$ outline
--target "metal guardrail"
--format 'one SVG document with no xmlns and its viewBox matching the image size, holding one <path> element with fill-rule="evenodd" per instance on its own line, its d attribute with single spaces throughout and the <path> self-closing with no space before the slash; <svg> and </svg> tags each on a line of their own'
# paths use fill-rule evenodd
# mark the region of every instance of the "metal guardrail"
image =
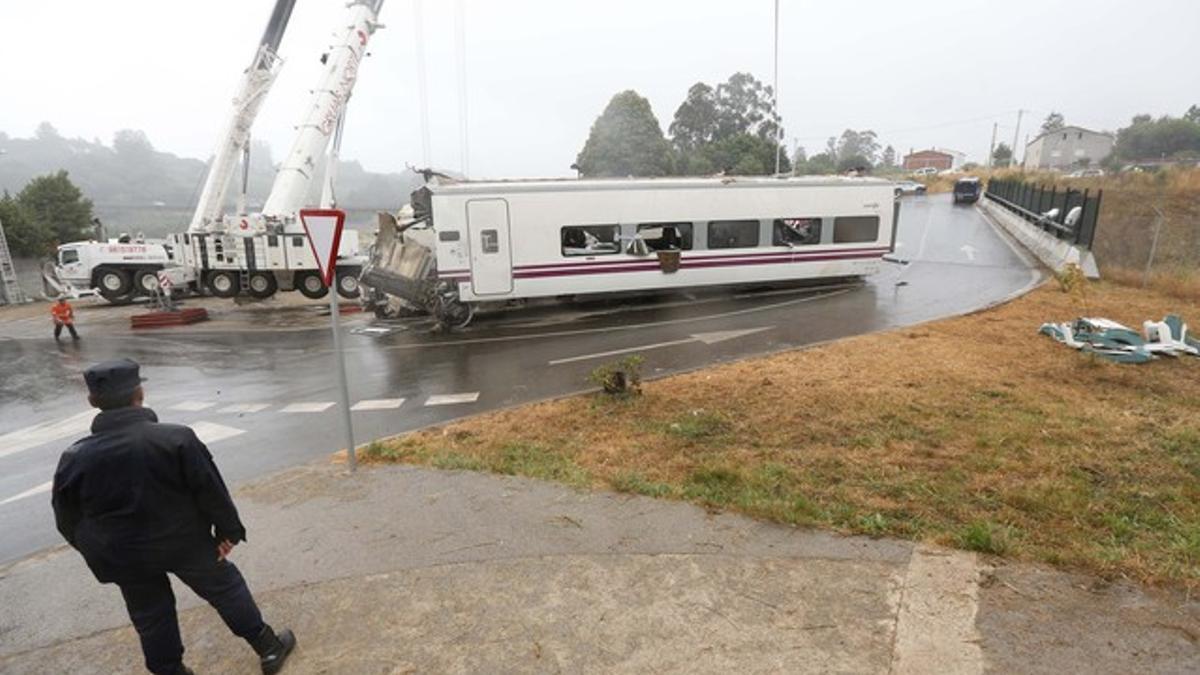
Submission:
<svg viewBox="0 0 1200 675">
<path fill-rule="evenodd" d="M 1081 190 L 1041 185 L 1014 180 L 993 179 L 988 181 L 985 197 L 1021 217 L 1036 226 L 1060 239 L 1090 250 L 1096 234 L 1102 194 L 1102 189 L 1093 193 L 1088 189 Z M 1077 206 L 1081 211 L 1079 218 L 1073 223 L 1068 223 L 1067 216 Z M 1056 209 L 1054 216 L 1047 215 Z"/>
</svg>

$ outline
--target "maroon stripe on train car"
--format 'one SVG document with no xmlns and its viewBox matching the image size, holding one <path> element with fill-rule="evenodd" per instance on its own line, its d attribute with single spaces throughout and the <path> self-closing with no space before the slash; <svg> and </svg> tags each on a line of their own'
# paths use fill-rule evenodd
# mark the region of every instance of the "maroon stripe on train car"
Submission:
<svg viewBox="0 0 1200 675">
<path fill-rule="evenodd" d="M 864 259 L 881 257 L 884 253 L 878 252 L 861 251 L 854 254 L 813 254 L 797 259 L 768 258 L 761 256 L 754 260 L 734 259 L 733 256 L 695 261 L 685 258 L 679 269 L 692 269 L 720 267 L 746 266 L 768 264 L 785 264 L 818 261 Z M 636 267 L 592 264 L 571 269 L 527 270 L 515 271 L 512 278 L 519 279 L 629 272 L 652 271 L 658 267 Z"/>
<path fill-rule="evenodd" d="M 867 249 L 838 249 L 806 252 L 802 251 L 785 251 L 755 254 L 697 255 L 684 255 L 681 262 L 685 265 L 690 262 L 714 260 L 723 262 L 732 260 L 755 261 L 770 259 L 789 261 L 795 258 L 818 256 L 821 260 L 826 256 L 834 254 L 876 254 L 881 255 L 888 252 L 889 248 L 871 248 Z M 527 271 L 538 271 L 558 269 L 577 269 L 587 267 L 603 267 L 632 266 L 653 268 L 659 266 L 656 258 L 636 260 L 614 260 L 610 262 L 599 260 L 579 262 L 536 264 L 515 266 L 514 270 Z"/>
</svg>

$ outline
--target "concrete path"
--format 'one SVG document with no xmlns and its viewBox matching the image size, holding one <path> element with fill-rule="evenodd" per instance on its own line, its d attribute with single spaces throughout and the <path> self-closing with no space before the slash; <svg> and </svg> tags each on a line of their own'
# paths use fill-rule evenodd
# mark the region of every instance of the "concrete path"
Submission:
<svg viewBox="0 0 1200 675">
<path fill-rule="evenodd" d="M 673 502 L 570 489 L 523 479 L 402 467 L 367 468 L 352 476 L 331 465 L 309 465 L 245 486 L 237 494 L 251 540 L 233 553 L 272 623 L 295 628 L 301 644 L 288 673 L 527 672 L 721 672 L 976 673 L 991 672 L 1200 673 L 1200 604 L 1163 593 L 1020 565 L 994 567 L 970 554 L 771 525 Z M 115 587 L 95 584 L 74 551 L 61 547 L 0 569 L 0 673 L 139 673 L 141 657 Z M 202 673 L 256 673 L 254 656 L 187 589 L 179 588 L 188 664 Z"/>
</svg>

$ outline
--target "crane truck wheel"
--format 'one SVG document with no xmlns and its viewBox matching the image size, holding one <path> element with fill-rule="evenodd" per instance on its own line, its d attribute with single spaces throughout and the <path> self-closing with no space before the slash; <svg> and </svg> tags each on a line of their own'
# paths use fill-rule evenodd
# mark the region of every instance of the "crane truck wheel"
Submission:
<svg viewBox="0 0 1200 675">
<path fill-rule="evenodd" d="M 206 280 L 206 285 L 210 293 L 216 297 L 227 298 L 231 298 L 237 296 L 240 290 L 240 286 L 237 273 L 232 271 L 215 271 L 210 272 Z"/>
<path fill-rule="evenodd" d="M 159 284 L 156 271 L 144 269 L 136 272 L 134 276 L 133 287 L 136 293 L 148 296 L 152 296 L 159 290 Z"/>
<path fill-rule="evenodd" d="M 132 289 L 130 275 L 126 271 L 116 268 L 106 268 L 99 269 L 96 273 L 96 284 L 102 296 L 111 301 L 129 294 Z"/>
<path fill-rule="evenodd" d="M 312 271 L 297 273 L 295 280 L 295 287 L 304 296 L 311 299 L 319 299 L 325 297 L 329 290 L 317 273 Z"/>
<path fill-rule="evenodd" d="M 248 280 L 248 292 L 252 297 L 260 299 L 268 298 L 274 295 L 278 289 L 278 285 L 274 275 L 270 273 L 259 272 L 251 275 Z"/>
<path fill-rule="evenodd" d="M 357 269 L 347 269 L 345 270 L 338 270 L 336 276 L 336 286 L 338 294 L 343 298 L 352 299 L 357 299 L 360 294 L 360 289 Z"/>
</svg>

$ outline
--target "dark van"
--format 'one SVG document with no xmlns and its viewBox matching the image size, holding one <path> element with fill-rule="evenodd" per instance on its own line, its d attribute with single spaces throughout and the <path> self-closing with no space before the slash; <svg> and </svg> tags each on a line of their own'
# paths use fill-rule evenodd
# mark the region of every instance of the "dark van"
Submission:
<svg viewBox="0 0 1200 675">
<path fill-rule="evenodd" d="M 976 203 L 980 197 L 982 189 L 980 179 L 976 177 L 959 178 L 955 183 L 953 190 L 954 203 Z"/>
</svg>

